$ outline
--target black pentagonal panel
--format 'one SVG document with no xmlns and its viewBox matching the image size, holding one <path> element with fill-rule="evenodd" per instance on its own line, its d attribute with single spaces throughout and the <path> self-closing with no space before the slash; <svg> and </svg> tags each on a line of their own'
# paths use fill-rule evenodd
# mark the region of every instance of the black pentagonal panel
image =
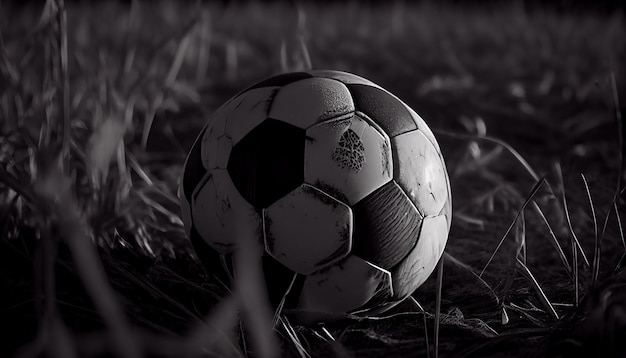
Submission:
<svg viewBox="0 0 626 358">
<path fill-rule="evenodd" d="M 403 133 L 417 129 L 417 126 L 410 113 L 403 103 L 386 92 L 376 87 L 360 84 L 349 84 L 348 87 L 352 95 L 355 105 L 357 111 L 362 112 L 381 126 L 386 133 L 390 138 Z"/>
<path fill-rule="evenodd" d="M 271 119 L 266 119 L 240 140 L 232 149 L 227 166 L 228 171 L 235 186 L 244 198 L 257 209 L 267 208 L 271 204 L 300 185 L 304 182 L 304 164 L 305 130 L 282 121 Z"/>
<path fill-rule="evenodd" d="M 197 185 L 205 175 L 207 171 L 202 165 L 201 148 L 202 138 L 206 130 L 206 126 L 196 139 L 188 155 L 187 164 L 184 170 L 182 182 L 186 201 L 191 204 L 192 200 L 191 196 L 194 190 Z"/>
<path fill-rule="evenodd" d="M 268 78 L 257 83 L 248 88 L 247 90 L 264 87 L 274 87 L 276 86 L 281 87 L 293 82 L 309 78 L 313 78 L 314 76 L 308 73 L 302 72 L 293 72 L 281 74 Z"/>
<path fill-rule="evenodd" d="M 359 257 L 376 265 L 389 270 L 406 257 L 417 242 L 422 221 L 422 217 L 410 200 L 398 184 L 392 180 L 375 191 L 357 203 L 353 207 L 354 222 L 353 243 L 353 253 Z"/>
</svg>

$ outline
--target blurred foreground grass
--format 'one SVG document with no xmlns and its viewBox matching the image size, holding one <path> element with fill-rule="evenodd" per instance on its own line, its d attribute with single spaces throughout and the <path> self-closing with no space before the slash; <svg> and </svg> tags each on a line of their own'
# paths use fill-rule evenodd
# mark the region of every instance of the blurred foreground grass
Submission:
<svg viewBox="0 0 626 358">
<path fill-rule="evenodd" d="M 307 67 L 347 70 L 368 78 L 392 91 L 422 115 L 435 131 L 448 165 L 453 188 L 454 222 L 446 252 L 440 315 L 435 315 L 435 278 L 414 293 L 425 313 L 408 301 L 384 319 L 345 320 L 324 330 L 290 326 L 284 319 L 275 326 L 283 356 L 402 356 L 428 353 L 425 324 L 432 353 L 434 319 L 440 322 L 439 355 L 509 356 L 586 354 L 604 348 L 608 355 L 626 349 L 617 337 L 624 332 L 624 266 L 623 197 L 614 195 L 623 187 L 623 133 L 620 145 L 620 100 L 624 91 L 624 20 L 621 14 L 560 14 L 539 10 L 527 12 L 515 4 L 484 9 L 399 3 L 375 8 L 354 3 L 293 8 L 283 4 L 240 4 L 232 6 L 132 2 L 130 6 L 108 1 L 91 5 L 48 1 L 45 6 L 16 7 L 1 3 L 0 16 L 0 226 L 2 233 L 0 267 L 0 326 L 16 338 L 2 340 L 2 353 L 12 354 L 19 347 L 21 356 L 100 356 L 110 354 L 125 356 L 245 356 L 248 349 L 271 358 L 273 350 L 253 341 L 257 333 L 240 329 L 235 308 L 250 309 L 250 301 L 239 300 L 202 271 L 185 239 L 178 213 L 176 186 L 185 155 L 201 126 L 221 103 L 252 82 L 281 71 Z"/>
</svg>

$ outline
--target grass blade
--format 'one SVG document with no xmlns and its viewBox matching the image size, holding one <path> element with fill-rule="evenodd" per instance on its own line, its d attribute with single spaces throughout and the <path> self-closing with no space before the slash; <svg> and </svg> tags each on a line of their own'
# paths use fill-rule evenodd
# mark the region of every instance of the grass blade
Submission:
<svg viewBox="0 0 626 358">
<path fill-rule="evenodd" d="M 528 204 L 533 198 L 536 193 L 537 193 L 541 186 L 545 181 L 545 176 L 540 179 L 537 182 L 531 190 L 528 196 L 525 201 L 521 207 L 518 211 L 515 217 L 502 237 L 500 241 L 479 275 L 479 277 L 483 277 L 482 276 L 489 265 L 502 245 L 507 236 L 510 232 L 514 226 L 521 214 L 525 209 Z"/>
<path fill-rule="evenodd" d="M 526 233 L 527 231 L 526 226 L 526 222 L 524 213 L 522 213 L 521 217 L 521 221 L 519 236 L 519 244 L 518 255 L 525 264 L 527 263 L 527 248 Z"/>
<path fill-rule="evenodd" d="M 124 38 L 123 65 L 120 72 L 120 75 L 127 75 L 132 69 L 137 51 L 136 41 L 137 43 L 136 32 L 141 25 L 141 18 L 139 15 L 139 0 L 131 0 L 130 7 L 128 13 L 128 19 L 126 25 L 126 30 Z"/>
<path fill-rule="evenodd" d="M 455 212 L 454 214 L 455 216 L 455 220 L 457 220 L 457 222 L 462 222 L 479 227 L 481 229 L 483 229 L 485 225 L 485 221 L 482 219 L 470 216 L 464 213 Z"/>
<path fill-rule="evenodd" d="M 588 259 L 573 228 L 570 215 L 566 197 L 565 192 L 564 182 L 561 168 L 558 162 L 555 165 L 555 169 L 560 182 L 561 190 L 561 195 L 563 210 L 568 226 L 569 232 L 571 236 L 572 242 L 572 246 L 578 249 L 583 258 L 585 264 L 588 268 L 590 265 Z M 574 268 L 578 269 L 577 263 L 576 265 L 575 263 Z"/>
<path fill-rule="evenodd" d="M 580 301 L 579 292 L 579 283 L 578 260 L 578 252 L 577 248 L 575 244 L 576 239 L 575 238 L 575 234 L 570 237 L 572 237 L 571 248 L 572 252 L 573 268 L 573 274 L 575 295 L 574 300 L 574 306 L 577 307 Z M 569 213 L 568 216 L 568 224 L 569 222 Z M 570 225 L 570 231 L 571 229 L 571 223 Z"/>
<path fill-rule="evenodd" d="M 508 298 L 511 286 L 515 277 L 516 269 L 515 271 L 516 261 L 519 259 L 526 264 L 526 254 L 525 250 L 526 244 L 526 222 L 524 213 L 522 211 L 519 222 L 519 229 L 515 231 L 515 239 L 517 247 L 512 257 L 507 269 L 507 274 L 504 280 L 504 286 L 502 294 L 501 307 L 501 319 L 503 326 L 509 322 L 509 318 L 506 309 L 506 305 L 509 300 Z"/>
<path fill-rule="evenodd" d="M 615 270 L 614 268 L 614 273 L 615 273 L 621 268 L 624 263 L 626 259 L 626 240 L 624 234 L 623 228 L 616 203 L 614 201 L 613 205 L 616 213 L 618 227 L 621 240 L 624 247 L 624 252 L 621 257 L 617 264 Z"/>
<path fill-rule="evenodd" d="M 444 251 L 443 256 L 446 260 L 463 269 L 467 271 L 473 275 L 483 286 L 489 290 L 493 296 L 498 305 L 500 301 L 492 287 L 484 280 L 480 276 L 474 272 L 474 269 L 470 266 L 449 253 Z"/>
<path fill-rule="evenodd" d="M 566 257 L 564 252 L 551 226 L 543 212 L 537 203 L 533 200 L 533 205 L 535 209 L 538 213 L 548 228 L 553 245 L 557 252 L 568 274 L 571 278 L 572 273 L 572 269 L 570 264 Z"/>
<path fill-rule="evenodd" d="M 623 227 L 621 221 L 621 220 L 617 206 L 618 205 L 614 202 L 613 204 L 616 215 L 620 238 L 624 247 L 625 252 L 626 250 L 626 240 L 624 234 Z"/>
<path fill-rule="evenodd" d="M 540 301 L 542 302 L 547 310 L 551 315 L 554 319 L 558 320 L 559 316 L 555 310 L 553 306 L 547 297 L 545 293 L 536 279 L 529 269 L 522 261 L 518 259 L 517 262 L 520 268 L 521 268 L 520 272 L 524 275 L 531 284 L 539 296 Z"/>
<path fill-rule="evenodd" d="M 132 358 L 141 356 L 141 351 L 135 341 L 128 323 L 121 307 L 118 303 L 117 297 L 107 278 L 104 268 L 90 237 L 87 223 L 82 216 L 72 196 L 68 178 L 64 177 L 60 172 L 53 171 L 45 176 L 36 187 L 39 194 L 51 206 L 52 212 L 63 213 L 57 217 L 60 234 L 67 242 L 81 280 L 86 290 L 89 294 L 105 323 L 108 327 L 115 343 L 112 347 L 120 357 Z"/>
<path fill-rule="evenodd" d="M 624 151 L 626 150 L 626 146 L 624 142 L 624 130 L 617 85 L 614 71 L 611 71 L 609 76 L 611 88 L 612 98 L 614 106 L 618 140 L 618 169 L 617 174 L 616 187 L 612 202 L 605 218 L 600 238 L 599 249 L 601 249 L 601 242 L 605 234 L 612 209 L 615 209 L 616 214 L 622 240 L 624 242 L 622 229 L 617 207 L 615 204 L 619 195 L 622 190 L 622 182 L 623 178 L 626 173 L 624 170 Z M 594 283 L 599 273 L 599 262 L 594 273 Z"/>
<path fill-rule="evenodd" d="M 458 139 L 473 140 L 480 140 L 488 142 L 494 143 L 503 147 L 511 153 L 516 159 L 525 169 L 531 176 L 535 181 L 540 181 L 540 177 L 527 161 L 523 158 L 521 154 L 515 150 L 512 146 L 505 142 L 499 139 L 488 136 L 480 136 L 468 134 L 451 132 L 449 131 L 433 129 L 433 132 L 442 135 L 452 138 Z"/>
<path fill-rule="evenodd" d="M 289 72 L 290 68 L 288 60 L 286 40 L 283 38 L 280 49 L 280 67 L 282 72 L 284 73 Z"/>
<path fill-rule="evenodd" d="M 592 264 L 592 285 L 594 285 L 597 279 L 599 274 L 600 258 L 600 251 L 601 247 L 598 232 L 598 226 L 596 213 L 592 198 L 587 181 L 583 173 L 580 174 L 584 184 L 588 200 L 590 205 L 592 216 L 594 228 L 594 252 Z"/>
<path fill-rule="evenodd" d="M 611 71 L 610 75 L 610 79 L 612 96 L 615 112 L 615 117 L 617 126 L 618 144 L 618 174 L 616 186 L 616 190 L 615 194 L 618 195 L 622 188 L 622 183 L 623 177 L 626 173 L 624 171 L 624 153 L 626 150 L 626 146 L 624 142 L 624 133 L 623 122 L 616 80 L 614 71 Z"/>
<path fill-rule="evenodd" d="M 172 63 L 165 79 L 165 87 L 167 88 L 171 86 L 177 78 L 181 68 L 190 43 L 190 35 L 188 32 L 183 38 L 178 47 L 176 52 L 175 57 Z"/>
<path fill-rule="evenodd" d="M 307 70 L 311 70 L 312 68 L 312 63 L 308 49 L 308 48 L 306 44 L 302 35 L 301 34 L 298 38 L 299 45 L 303 63 L 303 69 Z"/>
<path fill-rule="evenodd" d="M 0 211 L 0 233 L 5 233 L 5 231 L 9 223 L 9 217 L 10 213 L 14 210 L 20 197 L 20 195 L 14 194 L 12 198 L 10 199 L 4 208 L 4 209 Z"/>
<path fill-rule="evenodd" d="M 228 81 L 235 81 L 237 77 L 238 73 L 239 65 L 238 44 L 233 40 L 228 41 L 226 48 L 226 59 L 225 61 L 227 65 L 227 70 L 226 70 Z"/>
<path fill-rule="evenodd" d="M 288 295 L 289 295 L 298 276 L 298 274 L 294 273 L 293 277 L 289 285 L 285 291 L 274 313 L 272 323 L 272 327 L 275 329 L 280 319 L 284 305 Z"/>
<path fill-rule="evenodd" d="M 63 118 L 62 158 L 66 162 L 69 160 L 70 148 L 70 136 L 71 132 L 70 123 L 70 93 L 68 67 L 68 40 L 67 15 L 64 0 L 57 0 L 58 12 L 57 14 L 58 18 L 59 31 L 58 35 L 59 47 L 59 55 L 62 85 L 62 97 L 60 98 Z M 69 164 L 65 162 L 64 165 Z"/>
<path fill-rule="evenodd" d="M 236 296 L 233 295 L 220 301 L 218 305 L 214 307 L 203 323 L 197 325 L 186 339 L 185 347 L 186 355 L 181 354 L 181 356 L 189 356 L 193 357 L 198 356 L 202 353 L 206 354 L 210 352 L 216 354 L 212 356 L 245 357 L 233 341 L 233 330 L 237 323 L 237 311 L 239 303 Z"/>
<path fill-rule="evenodd" d="M 33 205 L 35 203 L 34 199 L 34 195 L 29 188 L 21 184 L 28 181 L 21 180 L 17 178 L 8 172 L 0 165 L 0 183 L 14 191 L 18 194 L 24 198 L 29 205 Z"/>
<path fill-rule="evenodd" d="M 264 246 L 258 244 L 254 235 L 240 232 L 239 248 L 234 252 L 235 268 L 236 273 L 235 280 L 235 294 L 239 295 L 240 308 L 244 316 L 243 322 L 251 336 L 256 357 L 264 358 L 272 358 L 279 355 L 279 346 L 274 334 L 271 309 L 263 272 L 262 259 Z"/>
<path fill-rule="evenodd" d="M 409 296 L 410 299 L 413 304 L 421 311 L 423 315 L 424 333 L 425 340 L 426 346 L 427 358 L 430 358 L 430 345 L 428 333 L 427 320 L 426 313 L 422 306 L 421 305 L 413 296 Z"/>
<path fill-rule="evenodd" d="M 440 322 L 441 300 L 442 296 L 443 276 L 444 265 L 443 264 L 445 259 L 442 257 L 439 261 L 437 270 L 437 284 L 436 307 L 434 327 L 434 357 L 438 358 L 439 354 L 439 336 Z"/>
<path fill-rule="evenodd" d="M 280 320 L 282 327 L 287 335 L 289 339 L 293 344 L 301 358 L 311 358 L 311 355 L 309 354 L 297 335 L 297 333 L 286 317 L 282 316 Z"/>
<path fill-rule="evenodd" d="M 211 17 L 211 13 L 207 10 L 203 10 L 201 18 L 199 41 L 200 41 L 197 58 L 196 75 L 196 82 L 200 83 L 206 79 L 209 65 L 209 60 L 211 53 L 212 28 Z"/>
<path fill-rule="evenodd" d="M 326 327 L 322 326 L 321 329 L 321 330 L 330 341 L 335 342 L 336 340 L 328 330 Z"/>
<path fill-rule="evenodd" d="M 163 84 L 164 88 L 157 93 L 145 117 L 141 140 L 142 148 L 146 148 L 149 135 L 157 112 L 163 103 L 165 96 L 164 92 L 167 88 L 171 87 L 177 77 L 184 60 L 190 41 L 191 33 L 197 26 L 201 18 L 200 14 L 197 14 L 193 21 L 186 27 L 185 27 L 173 61 L 168 71 Z M 164 45 L 168 43 L 165 41 Z"/>
<path fill-rule="evenodd" d="M 619 97 L 615 75 L 615 72 L 612 70 L 609 75 L 611 88 L 612 98 L 615 111 L 615 117 L 617 128 L 618 143 L 617 147 L 618 151 L 618 167 L 615 191 L 612 202 L 605 218 L 601 234 L 600 235 L 600 242 L 604 237 L 612 209 L 615 208 L 616 215 L 619 215 L 615 204 L 619 195 L 622 190 L 622 182 L 623 178 L 626 173 L 624 170 L 624 151 L 626 150 L 626 146 L 624 142 L 624 133 L 623 122 L 621 113 Z M 619 223 L 619 216 L 616 217 Z"/>
<path fill-rule="evenodd" d="M 505 305 L 502 305 L 501 310 L 501 324 L 503 325 L 507 325 L 510 321 L 510 319 L 506 310 L 506 309 Z"/>
</svg>

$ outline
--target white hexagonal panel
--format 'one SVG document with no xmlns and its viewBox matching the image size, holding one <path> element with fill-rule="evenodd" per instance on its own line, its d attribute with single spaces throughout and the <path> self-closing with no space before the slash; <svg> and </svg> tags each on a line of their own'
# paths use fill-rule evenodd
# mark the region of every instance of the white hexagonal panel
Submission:
<svg viewBox="0 0 626 358">
<path fill-rule="evenodd" d="M 254 209 L 239 193 L 230 179 L 226 169 L 216 169 L 209 172 L 196 188 L 193 194 L 191 208 L 194 225 L 201 237 L 214 249 L 221 254 L 232 253 L 241 241 L 240 240 L 252 238 L 262 245 L 262 225 L 261 216 Z"/>
<path fill-rule="evenodd" d="M 378 131 L 374 125 L 356 115 L 347 118 L 323 122 L 308 129 L 305 147 L 305 182 L 320 188 L 351 205 L 357 202 L 390 180 L 393 174 L 393 164 L 391 150 L 387 136 Z"/>
<path fill-rule="evenodd" d="M 445 216 L 428 217 L 424 218 L 419 238 L 415 247 L 411 252 L 397 267 L 392 270 L 392 274 L 394 286 L 394 294 L 396 298 L 403 299 L 407 297 L 426 281 L 435 268 L 445 248 L 447 241 L 449 229 Z"/>
<path fill-rule="evenodd" d="M 301 310 L 323 312 L 341 313 L 353 311 L 370 302 L 373 298 L 378 297 L 391 299 L 393 293 L 391 272 L 373 265 L 351 254 L 344 260 L 326 269 L 306 277 L 301 292 L 298 304 L 296 308 Z"/>
<path fill-rule="evenodd" d="M 290 269 L 298 273 L 308 275 L 346 257 L 351 250 L 352 226 L 353 220 L 351 208 L 318 189 L 306 184 L 302 185 L 263 210 L 263 219 L 266 251 L 277 260 Z"/>
<path fill-rule="evenodd" d="M 423 133 L 419 129 L 393 137 L 391 141 L 394 158 L 394 178 L 404 190 L 424 216 L 437 215 L 443 207 L 448 197 L 447 180 L 447 173 L 439 153 Z"/>
<path fill-rule="evenodd" d="M 305 71 L 315 76 L 335 79 L 342 82 L 346 84 L 360 84 L 367 85 L 379 88 L 381 87 L 369 80 L 354 74 L 346 72 L 341 71 L 329 70 L 311 70 L 309 71 Z"/>
<path fill-rule="evenodd" d="M 271 106 L 269 117 L 287 122 L 300 128 L 305 129 L 315 124 L 328 119 L 352 112 L 355 110 L 353 99 L 347 87 L 339 81 L 325 78 L 311 78 L 297 81 L 289 84 L 281 88 L 278 92 Z"/>
</svg>

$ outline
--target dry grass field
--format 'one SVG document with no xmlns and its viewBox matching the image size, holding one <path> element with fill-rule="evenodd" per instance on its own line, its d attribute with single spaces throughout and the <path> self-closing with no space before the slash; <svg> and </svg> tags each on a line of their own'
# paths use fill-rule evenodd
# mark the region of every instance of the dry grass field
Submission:
<svg viewBox="0 0 626 358">
<path fill-rule="evenodd" d="M 516 3 L 485 8 L 398 2 L 382 5 L 304 3 L 298 8 L 282 3 L 239 3 L 228 6 L 190 2 L 50 2 L 20 6 L 0 2 L 0 331 L 0 356 L 33 357 L 276 357 L 417 357 L 564 357 L 581 356 L 626 357 L 626 277 L 624 136 L 625 28 L 623 13 L 561 12 L 539 8 L 528 11 Z M 436 273 L 405 302 L 383 317 L 349 318 L 321 327 L 300 327 L 278 318 L 274 331 L 240 323 L 239 309 L 254 310 L 254 300 L 238 299 L 203 270 L 184 234 L 175 190 L 186 153 L 201 128 L 218 105 L 250 84 L 272 74 L 311 67 L 350 71 L 376 82 L 401 98 L 427 121 L 440 143 L 452 183 L 454 219 L 439 280 Z"/>
</svg>

